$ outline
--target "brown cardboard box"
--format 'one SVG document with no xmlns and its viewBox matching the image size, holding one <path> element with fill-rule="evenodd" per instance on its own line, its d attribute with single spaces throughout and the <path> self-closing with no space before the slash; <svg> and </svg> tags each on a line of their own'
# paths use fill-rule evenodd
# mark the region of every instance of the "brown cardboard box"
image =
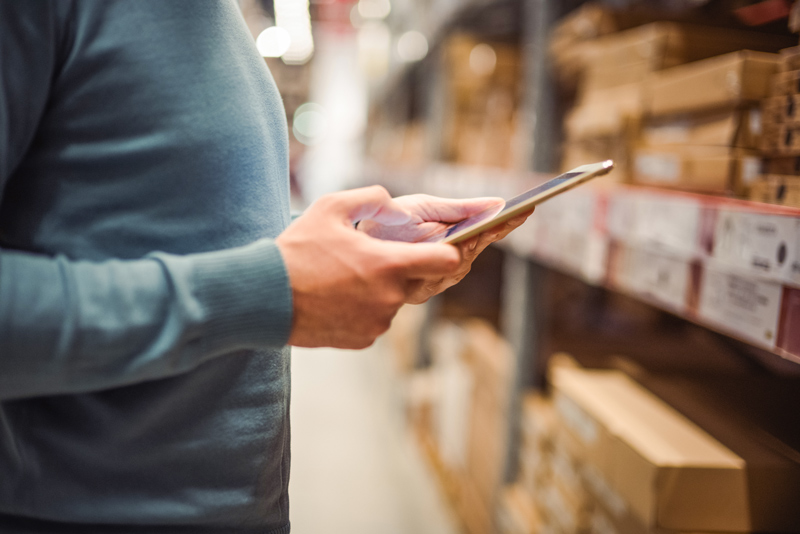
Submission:
<svg viewBox="0 0 800 534">
<path fill-rule="evenodd" d="M 466 534 L 492 534 L 495 530 L 491 512 L 481 497 L 475 485 L 471 481 L 467 480 L 460 483 L 458 494 L 458 499 L 456 503 L 456 510 L 465 528 Z"/>
<path fill-rule="evenodd" d="M 465 497 L 470 503 L 479 502 L 482 512 L 462 511 L 461 515 L 468 514 L 470 518 L 464 522 L 481 525 L 489 521 L 483 517 L 496 507 L 504 478 L 509 430 L 510 385 L 513 354 L 510 347 L 489 324 L 480 320 L 470 320 L 463 323 L 464 346 L 463 357 L 470 367 L 474 378 L 474 384 L 472 396 L 466 462 L 462 475 L 462 484 L 470 494 Z"/>
<path fill-rule="evenodd" d="M 540 515 L 533 503 L 532 497 L 524 489 L 517 485 L 513 485 L 503 490 L 497 518 L 498 534 L 540 534 L 542 524 Z"/>
<path fill-rule="evenodd" d="M 642 103 L 644 87 L 642 83 L 633 83 L 604 89 L 600 89 L 585 93 L 578 106 L 569 111 L 565 124 L 567 135 L 572 139 L 577 139 L 596 136 L 621 134 L 631 121 L 638 121 L 642 114 Z"/>
<path fill-rule="evenodd" d="M 746 531 L 750 527 L 747 484 L 744 461 L 701 429 L 622 373 L 615 371 L 590 371 L 578 369 L 556 369 L 553 374 L 556 406 L 564 417 L 564 424 L 582 444 L 586 463 L 593 465 L 624 500 L 634 515 L 649 526 L 682 531 L 699 530 Z"/>
<path fill-rule="evenodd" d="M 523 398 L 522 404 L 521 427 L 521 436 L 523 441 L 544 450 L 551 450 L 555 423 L 555 414 L 553 410 L 552 401 L 548 398 L 538 393 L 528 393 Z"/>
<path fill-rule="evenodd" d="M 763 117 L 765 126 L 775 125 L 787 123 L 795 125 L 800 125 L 800 94 L 776 96 L 767 98 L 762 101 Z"/>
<path fill-rule="evenodd" d="M 755 182 L 751 186 L 749 199 L 753 201 L 792 207 L 800 208 L 800 176 L 772 175 L 764 175 Z"/>
<path fill-rule="evenodd" d="M 748 373 L 730 376 L 701 376 L 651 375 L 641 372 L 635 375 L 637 380 L 703 428 L 745 461 L 748 499 L 741 508 L 749 518 L 745 531 L 796 533 L 800 524 L 800 509 L 797 505 L 797 497 L 800 493 L 800 441 L 798 437 L 796 412 L 793 407 L 800 405 L 800 385 L 796 378 L 780 378 L 761 373 Z"/>
<path fill-rule="evenodd" d="M 582 60 L 587 70 L 586 91 L 636 81 L 642 81 L 649 73 L 677 65 L 743 49 L 761 50 L 774 52 L 785 46 L 793 44 L 791 38 L 754 32 L 734 30 L 712 27 L 664 22 L 656 22 L 607 36 L 579 45 Z"/>
<path fill-rule="evenodd" d="M 636 518 L 629 514 L 622 516 L 618 516 L 604 508 L 602 501 L 596 501 L 592 509 L 590 520 L 590 534 L 711 534 L 713 533 L 695 531 L 679 533 L 658 528 L 649 528 L 645 526 Z M 726 534 L 721 532 L 716 532 L 712 534 Z M 735 533 L 738 534 L 748 534 L 746 533 Z"/>
<path fill-rule="evenodd" d="M 410 373 L 417 365 L 420 346 L 420 330 L 427 317 L 428 305 L 416 306 L 405 305 L 401 308 L 392 322 L 391 327 L 386 335 L 392 347 L 397 371 L 404 373 Z"/>
<path fill-rule="evenodd" d="M 651 118 L 642 125 L 641 139 L 642 145 L 653 148 L 678 145 L 732 147 L 751 149 L 758 149 L 761 145 L 761 109 L 757 107 L 726 111 Z"/>
<path fill-rule="evenodd" d="M 580 534 L 588 530 L 590 518 L 590 510 L 584 506 L 584 503 L 573 500 L 570 495 L 564 493 L 558 485 L 551 485 L 546 487 L 541 491 L 537 504 L 541 510 L 543 518 L 548 525 L 553 525 L 558 532 Z"/>
<path fill-rule="evenodd" d="M 785 123 L 779 125 L 774 143 L 768 143 L 768 147 L 773 147 L 777 145 L 774 153 L 782 155 L 800 155 L 800 125 Z"/>
<path fill-rule="evenodd" d="M 779 63 L 779 55 L 745 50 L 707 59 L 669 69 L 653 74 L 649 82 L 646 95 L 646 111 L 653 115 L 661 115 L 735 106 L 757 101 L 769 95 L 772 75 L 777 71 Z"/>
<path fill-rule="evenodd" d="M 783 157 L 780 156 L 774 157 L 765 158 L 764 163 L 764 170 L 766 174 L 790 175 L 795 176 L 800 176 L 800 156 L 789 156 Z"/>
<path fill-rule="evenodd" d="M 782 96 L 796 94 L 800 93 L 800 70 L 792 70 L 788 71 L 781 71 L 775 74 L 773 80 L 771 95 L 776 96 Z"/>
<path fill-rule="evenodd" d="M 791 71 L 800 69 L 800 46 L 793 46 L 791 47 L 780 50 L 780 55 L 781 59 L 780 68 L 781 71 Z"/>
<path fill-rule="evenodd" d="M 633 155 L 632 174 L 633 183 L 717 194 L 733 193 L 745 197 L 750 186 L 759 176 L 761 168 L 759 152 L 718 147 L 675 146 L 677 147 L 647 148 L 637 149 Z"/>
<path fill-rule="evenodd" d="M 555 414 L 550 400 L 538 394 L 528 394 L 523 399 L 521 422 L 518 482 L 530 493 L 534 494 L 537 488 L 551 473 L 551 457 L 554 446 L 553 439 Z"/>
</svg>

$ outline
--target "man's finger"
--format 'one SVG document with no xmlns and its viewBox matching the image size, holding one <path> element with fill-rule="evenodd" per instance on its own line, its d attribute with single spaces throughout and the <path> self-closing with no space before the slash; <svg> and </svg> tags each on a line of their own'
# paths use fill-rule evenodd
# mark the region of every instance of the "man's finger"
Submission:
<svg viewBox="0 0 800 534">
<path fill-rule="evenodd" d="M 364 219 L 370 219 L 388 225 L 401 225 L 411 222 L 414 218 L 405 208 L 392 199 L 387 190 L 381 186 L 372 186 L 348 190 L 328 195 L 323 200 L 328 208 L 340 215 L 348 224 Z"/>
<path fill-rule="evenodd" d="M 415 278 L 434 276 L 444 276 L 452 273 L 459 268 L 461 261 L 461 254 L 456 247 L 444 244 L 424 243 L 411 243 L 380 241 L 381 253 L 393 258 L 402 273 L 408 277 Z"/>
<path fill-rule="evenodd" d="M 441 198 L 422 194 L 400 197 L 398 201 L 406 205 L 426 221 L 457 222 L 476 214 L 487 209 L 495 208 L 501 209 L 504 204 L 503 199 L 496 197 L 488 197 L 464 199 L 453 199 Z"/>
<path fill-rule="evenodd" d="M 485 239 L 490 239 L 492 242 L 503 238 L 513 230 L 522 225 L 533 212 L 534 209 L 531 210 L 516 216 L 506 221 L 487 230 L 481 234 L 481 237 Z"/>
</svg>

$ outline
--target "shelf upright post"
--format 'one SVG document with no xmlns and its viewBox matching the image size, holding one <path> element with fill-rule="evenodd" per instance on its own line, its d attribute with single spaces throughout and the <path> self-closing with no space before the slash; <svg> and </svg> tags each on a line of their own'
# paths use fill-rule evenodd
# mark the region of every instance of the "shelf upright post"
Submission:
<svg viewBox="0 0 800 534">
<path fill-rule="evenodd" d="M 552 173 L 558 170 L 562 133 L 563 111 L 549 57 L 550 30 L 559 18 L 581 4 L 582 0 L 529 0 L 523 2 L 523 29 L 521 39 L 524 82 L 522 96 L 523 123 L 528 133 L 525 158 L 532 172 Z M 512 252 L 507 252 L 504 264 L 502 312 L 501 321 L 503 334 L 510 342 L 515 354 L 515 374 L 509 400 L 509 419 L 507 449 L 504 474 L 506 483 L 514 480 L 518 467 L 522 397 L 526 389 L 542 384 L 542 377 L 535 376 L 538 369 L 544 368 L 538 361 L 548 356 L 542 352 L 547 315 L 545 292 L 546 269 L 527 258 L 518 256 Z"/>
</svg>

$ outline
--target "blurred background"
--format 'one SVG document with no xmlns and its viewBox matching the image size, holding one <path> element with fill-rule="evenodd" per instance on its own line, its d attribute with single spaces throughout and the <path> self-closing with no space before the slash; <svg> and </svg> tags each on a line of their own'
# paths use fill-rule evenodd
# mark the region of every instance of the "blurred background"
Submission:
<svg viewBox="0 0 800 534">
<path fill-rule="evenodd" d="M 403 307 L 387 334 L 366 351 L 294 351 L 292 515 L 293 532 L 624 534 L 800 532 L 800 155 L 800 4 L 785 0 L 239 0 L 246 21 L 284 99 L 290 131 L 293 204 L 300 210 L 325 192 L 379 183 L 396 195 L 423 192 L 447 197 L 512 196 L 555 174 L 585 163 L 614 159 L 614 173 L 541 205 L 525 225 L 482 255 L 465 281 L 424 305 Z"/>
</svg>

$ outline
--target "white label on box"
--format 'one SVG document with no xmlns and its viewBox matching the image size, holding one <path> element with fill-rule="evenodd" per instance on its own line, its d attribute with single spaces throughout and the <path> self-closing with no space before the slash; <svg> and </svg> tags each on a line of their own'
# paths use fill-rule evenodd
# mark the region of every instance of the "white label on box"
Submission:
<svg viewBox="0 0 800 534">
<path fill-rule="evenodd" d="M 759 108 L 752 108 L 749 112 L 748 116 L 749 118 L 749 128 L 752 134 L 757 135 L 762 135 L 762 125 L 763 125 L 761 109 Z"/>
<path fill-rule="evenodd" d="M 775 347 L 776 337 L 781 305 L 782 284 L 761 280 L 756 278 L 721 272 L 707 265 L 703 276 L 698 313 L 700 318 L 735 336 L 770 349 Z"/>
<path fill-rule="evenodd" d="M 674 154 L 653 154 L 644 153 L 635 155 L 635 169 L 637 174 L 651 182 L 676 183 L 680 177 L 681 162 L 679 156 Z"/>
<path fill-rule="evenodd" d="M 713 258 L 722 262 L 744 273 L 749 273 L 769 280 L 792 280 L 792 258 L 798 258 L 798 224 L 795 218 L 784 216 L 757 214 L 743 212 L 719 210 L 714 237 Z"/>
<path fill-rule="evenodd" d="M 688 120 L 682 120 L 667 124 L 647 127 L 643 132 L 646 142 L 651 145 L 678 144 L 684 144 L 688 142 L 691 129 L 691 126 Z"/>
<path fill-rule="evenodd" d="M 742 178 L 742 182 L 746 185 L 750 185 L 758 179 L 761 173 L 761 158 L 749 156 L 750 157 L 743 157 L 741 162 L 742 168 L 741 176 Z"/>
</svg>

